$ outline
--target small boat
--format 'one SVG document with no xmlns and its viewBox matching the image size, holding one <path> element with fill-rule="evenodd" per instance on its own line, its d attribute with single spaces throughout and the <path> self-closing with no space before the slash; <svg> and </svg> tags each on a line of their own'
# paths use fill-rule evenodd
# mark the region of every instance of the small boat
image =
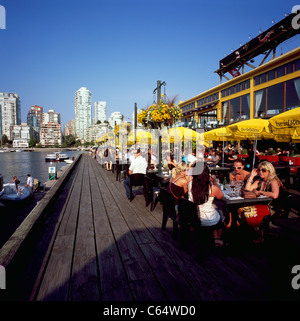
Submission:
<svg viewBox="0 0 300 321">
<path fill-rule="evenodd" d="M 72 164 L 73 162 L 73 160 L 67 159 L 68 160 L 64 160 L 66 164 Z"/>
<path fill-rule="evenodd" d="M 22 186 L 18 186 L 18 191 L 17 193 L 16 186 L 14 183 L 7 183 L 9 184 L 4 184 L 3 193 L 0 197 L 0 201 L 21 201 L 28 198 L 30 195 L 31 197 L 31 192 L 30 188 Z"/>
<path fill-rule="evenodd" d="M 16 149 L 15 152 L 24 152 L 24 150 L 22 149 Z"/>
<path fill-rule="evenodd" d="M 45 160 L 46 161 L 63 161 L 69 159 L 69 156 L 66 154 L 65 154 L 58 152 L 54 152 L 56 153 L 48 154 L 46 155 Z"/>
</svg>

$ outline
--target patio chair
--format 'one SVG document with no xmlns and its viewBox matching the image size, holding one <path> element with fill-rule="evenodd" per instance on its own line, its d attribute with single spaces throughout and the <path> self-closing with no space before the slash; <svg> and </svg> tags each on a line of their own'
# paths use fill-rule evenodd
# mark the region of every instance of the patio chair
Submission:
<svg viewBox="0 0 300 321">
<path fill-rule="evenodd" d="M 153 181 L 150 177 L 146 176 L 145 175 L 144 184 L 144 190 L 145 204 L 146 208 L 150 203 L 151 205 L 150 211 L 153 211 L 157 203 L 160 192 L 160 188 L 154 186 L 154 182 Z"/>
<path fill-rule="evenodd" d="M 129 176 L 130 180 L 130 199 L 133 200 L 133 194 L 132 187 L 135 186 L 144 186 L 144 180 L 145 174 L 137 173 L 136 174 L 132 174 Z"/>
<path fill-rule="evenodd" d="M 173 223 L 173 238 L 177 238 L 178 226 L 177 217 L 175 207 L 175 201 L 173 196 L 170 192 L 165 189 L 161 189 L 160 194 L 160 201 L 162 202 L 163 210 L 162 229 L 165 230 L 166 228 L 166 224 L 169 218 L 172 219 Z"/>
</svg>

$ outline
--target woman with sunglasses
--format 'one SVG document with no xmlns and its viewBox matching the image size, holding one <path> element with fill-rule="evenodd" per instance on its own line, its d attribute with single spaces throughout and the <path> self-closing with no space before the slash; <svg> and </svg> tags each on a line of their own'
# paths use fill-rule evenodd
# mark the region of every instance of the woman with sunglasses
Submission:
<svg viewBox="0 0 300 321">
<path fill-rule="evenodd" d="M 268 207 L 264 206 L 265 205 L 256 206 L 256 212 L 254 216 L 252 212 L 250 219 L 254 221 L 250 224 L 252 224 L 252 228 L 259 232 L 259 236 L 256 242 L 260 242 L 263 241 L 263 230 L 264 226 L 268 226 L 270 216 L 276 215 L 280 215 L 284 209 L 283 192 L 283 185 L 281 181 L 277 176 L 276 171 L 274 167 L 269 161 L 264 161 L 259 164 L 257 169 L 253 169 L 247 182 L 245 188 L 247 190 L 254 191 L 257 197 L 261 195 L 274 199 L 268 205 Z M 258 174 L 259 178 L 256 178 Z M 247 220 L 249 225 L 248 218 Z"/>
<path fill-rule="evenodd" d="M 245 186 L 246 190 L 255 191 L 256 195 L 258 196 L 262 195 L 276 199 L 279 197 L 280 189 L 283 186 L 281 180 L 277 177 L 276 171 L 274 167 L 269 161 L 264 161 L 259 164 L 257 169 L 253 169 Z M 254 179 L 259 174 L 259 179 L 254 180 Z"/>
<path fill-rule="evenodd" d="M 229 173 L 229 180 L 231 181 L 235 180 L 236 181 L 247 181 L 250 175 L 250 174 L 248 171 L 244 170 L 245 161 L 243 159 L 239 158 L 235 160 L 234 165 L 234 171 Z"/>
</svg>

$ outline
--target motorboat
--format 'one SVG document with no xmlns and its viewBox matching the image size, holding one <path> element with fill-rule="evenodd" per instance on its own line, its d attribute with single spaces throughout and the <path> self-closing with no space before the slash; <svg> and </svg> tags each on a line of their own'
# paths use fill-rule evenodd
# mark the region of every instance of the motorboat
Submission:
<svg viewBox="0 0 300 321">
<path fill-rule="evenodd" d="M 18 192 L 16 189 L 16 185 L 13 183 L 3 184 L 3 192 L 1 196 L 0 197 L 0 201 L 16 201 L 16 202 L 24 200 L 31 196 L 31 191 L 30 187 L 18 186 Z"/>
<path fill-rule="evenodd" d="M 65 160 L 64 160 L 66 164 L 72 164 L 73 162 L 73 160 L 67 159 Z"/>
<path fill-rule="evenodd" d="M 69 157 L 67 154 L 66 154 L 58 152 L 54 152 L 56 153 L 47 154 L 45 158 L 45 161 L 64 161 L 70 158 Z"/>
</svg>

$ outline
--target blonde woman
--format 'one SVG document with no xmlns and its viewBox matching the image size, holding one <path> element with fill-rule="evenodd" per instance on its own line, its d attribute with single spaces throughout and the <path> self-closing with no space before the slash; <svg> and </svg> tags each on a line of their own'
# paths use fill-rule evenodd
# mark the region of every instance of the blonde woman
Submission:
<svg viewBox="0 0 300 321">
<path fill-rule="evenodd" d="M 187 172 L 187 165 L 184 163 L 179 163 L 172 169 L 171 174 L 172 172 L 172 177 L 170 178 L 167 190 L 174 196 L 175 200 L 175 205 L 178 205 L 178 199 L 181 198 L 187 198 L 188 188 L 188 180 L 189 176 Z"/>
<path fill-rule="evenodd" d="M 257 236 L 255 242 L 259 242 L 263 241 L 263 234 L 262 225 L 270 219 L 270 215 L 273 216 L 281 215 L 284 209 L 283 185 L 277 175 L 274 167 L 269 161 L 264 161 L 259 164 L 257 169 L 253 169 L 245 186 L 246 190 L 254 191 L 258 197 L 261 195 L 274 199 L 267 205 L 257 205 L 243 208 L 239 210 L 239 215 L 243 214 L 251 230 L 255 232 Z M 259 176 L 257 179 L 257 175 Z"/>
<path fill-rule="evenodd" d="M 273 198 L 275 200 L 279 198 L 280 192 L 283 185 L 281 181 L 277 176 L 276 171 L 274 167 L 269 161 L 264 161 L 259 164 L 257 169 L 253 169 L 245 186 L 245 190 L 255 191 L 256 195 L 258 196 L 262 195 Z M 258 174 L 260 179 L 253 180 Z"/>
</svg>

